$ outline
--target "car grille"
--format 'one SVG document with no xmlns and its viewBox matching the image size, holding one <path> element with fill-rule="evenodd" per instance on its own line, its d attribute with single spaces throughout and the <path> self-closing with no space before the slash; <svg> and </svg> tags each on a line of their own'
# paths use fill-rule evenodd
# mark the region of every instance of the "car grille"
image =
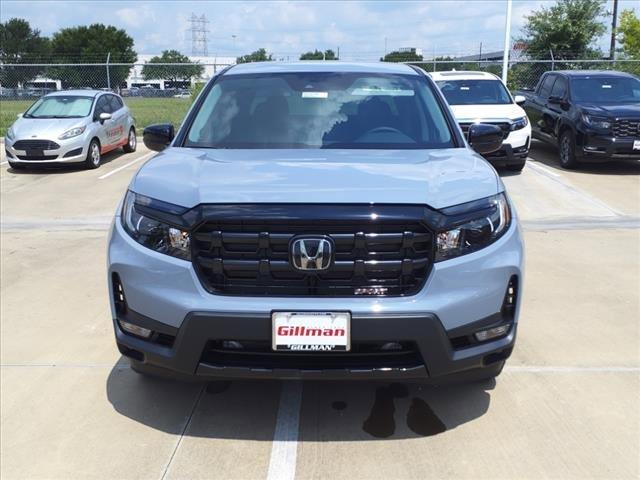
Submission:
<svg viewBox="0 0 640 480">
<path fill-rule="evenodd" d="M 415 343 L 411 342 L 396 343 L 397 349 L 389 350 L 384 350 L 384 342 L 370 343 L 354 343 L 350 352 L 325 352 L 273 351 L 270 342 L 260 341 L 234 341 L 238 348 L 225 348 L 226 341 L 208 341 L 202 355 L 201 362 L 218 367 L 229 367 L 273 369 L 314 370 L 347 369 L 415 368 L 425 364 Z"/>
<path fill-rule="evenodd" d="M 511 124 L 508 122 L 499 122 L 483 121 L 480 123 L 494 125 L 500 127 L 503 133 L 503 139 L 507 138 L 511 130 Z M 461 122 L 459 124 L 465 137 L 468 138 L 468 133 L 469 127 L 474 123 L 470 122 Z M 473 122 L 476 123 L 478 122 Z"/>
<path fill-rule="evenodd" d="M 431 267 L 433 255 L 432 234 L 421 220 L 410 221 L 386 219 L 382 221 L 363 220 L 317 221 L 304 220 L 256 219 L 247 218 L 246 220 L 210 220 L 201 224 L 192 234 L 192 255 L 194 266 L 203 285 L 209 292 L 230 295 L 283 296 L 365 296 L 408 295 L 416 293 L 424 283 Z M 328 269 L 309 273 L 294 268 L 289 261 L 289 244 L 296 235 L 320 235 L 330 237 L 335 247 L 334 260 Z"/>
<path fill-rule="evenodd" d="M 18 153 L 17 157 L 18 159 L 26 161 L 36 161 L 53 160 L 57 158 L 59 156 L 55 155 L 19 155 Z"/>
<path fill-rule="evenodd" d="M 640 119 L 620 119 L 616 120 L 613 126 L 613 132 L 615 137 L 620 138 L 626 138 L 631 137 L 640 138 Z"/>
<path fill-rule="evenodd" d="M 60 145 L 52 141 L 46 140 L 20 140 L 13 143 L 13 148 L 17 150 L 55 150 L 60 148 Z"/>
</svg>

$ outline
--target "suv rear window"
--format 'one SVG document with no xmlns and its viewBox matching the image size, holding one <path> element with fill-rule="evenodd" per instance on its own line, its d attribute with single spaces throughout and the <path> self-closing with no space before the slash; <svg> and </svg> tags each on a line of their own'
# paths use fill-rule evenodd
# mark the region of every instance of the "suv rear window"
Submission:
<svg viewBox="0 0 640 480">
<path fill-rule="evenodd" d="M 225 75 L 218 79 L 201 105 L 187 134 L 184 147 L 253 149 L 284 148 L 422 149 L 454 147 L 454 142 L 444 114 L 429 83 L 421 76 L 384 74 L 306 72 L 296 73 Z"/>
<path fill-rule="evenodd" d="M 497 80 L 483 80 L 454 80 L 438 81 L 437 83 L 442 92 L 450 105 L 479 105 L 512 104 L 512 99 L 501 81 Z"/>
</svg>

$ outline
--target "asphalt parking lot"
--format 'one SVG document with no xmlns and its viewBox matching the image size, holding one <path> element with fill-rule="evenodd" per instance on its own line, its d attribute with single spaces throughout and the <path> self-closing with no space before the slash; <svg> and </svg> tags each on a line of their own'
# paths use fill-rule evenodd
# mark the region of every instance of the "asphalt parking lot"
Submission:
<svg viewBox="0 0 640 480">
<path fill-rule="evenodd" d="M 520 175 L 504 174 L 503 179 L 518 208 L 525 233 L 527 259 L 524 298 L 517 346 L 503 374 L 494 382 L 434 387 L 407 384 L 363 383 L 234 382 L 226 389 L 143 378 L 132 372 L 115 347 L 108 304 L 105 269 L 107 229 L 116 206 L 135 171 L 152 155 L 141 144 L 136 154 L 109 154 L 103 167 L 91 171 L 62 169 L 15 172 L 0 158 L 1 219 L 1 478 L 28 478 L 225 478 L 346 478 L 639 478 L 640 466 L 640 162 L 594 165 L 572 172 L 559 169 L 554 149 L 535 143 L 526 169 Z"/>
</svg>

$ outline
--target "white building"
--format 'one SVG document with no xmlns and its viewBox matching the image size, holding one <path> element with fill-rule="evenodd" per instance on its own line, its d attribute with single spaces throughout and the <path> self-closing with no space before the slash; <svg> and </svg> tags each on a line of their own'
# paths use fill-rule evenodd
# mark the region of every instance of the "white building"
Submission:
<svg viewBox="0 0 640 480">
<path fill-rule="evenodd" d="M 145 80 L 142 75 L 143 65 L 156 56 L 161 56 L 158 54 L 138 54 L 138 60 L 131 70 L 129 76 L 126 81 L 128 88 L 134 87 L 150 86 L 155 88 L 164 89 L 170 87 L 166 83 L 168 79 L 157 79 Z M 192 78 L 190 83 L 200 83 L 208 81 L 214 75 L 224 68 L 230 65 L 236 64 L 236 57 L 220 57 L 208 56 L 204 57 L 194 56 L 189 57 L 194 63 L 198 63 L 204 66 L 204 72 L 200 78 Z"/>
</svg>

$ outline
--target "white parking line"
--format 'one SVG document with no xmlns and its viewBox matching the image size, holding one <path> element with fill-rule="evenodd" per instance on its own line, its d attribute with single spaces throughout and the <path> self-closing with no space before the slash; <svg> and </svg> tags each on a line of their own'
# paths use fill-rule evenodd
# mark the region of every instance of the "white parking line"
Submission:
<svg viewBox="0 0 640 480">
<path fill-rule="evenodd" d="M 291 480 L 295 479 L 299 424 L 302 390 L 302 383 L 298 381 L 285 381 L 282 387 L 269 465 L 267 476 L 267 480 Z"/>
<path fill-rule="evenodd" d="M 107 178 L 112 175 L 134 164 L 139 161 L 147 158 L 156 153 L 154 152 L 150 152 L 122 166 L 107 173 L 103 175 L 98 178 L 100 180 Z"/>
<path fill-rule="evenodd" d="M 528 161 L 527 166 L 533 168 L 531 169 L 537 170 L 541 172 L 544 172 L 555 177 L 561 177 L 562 175 L 558 173 L 547 167 L 545 167 L 536 162 Z"/>
</svg>

